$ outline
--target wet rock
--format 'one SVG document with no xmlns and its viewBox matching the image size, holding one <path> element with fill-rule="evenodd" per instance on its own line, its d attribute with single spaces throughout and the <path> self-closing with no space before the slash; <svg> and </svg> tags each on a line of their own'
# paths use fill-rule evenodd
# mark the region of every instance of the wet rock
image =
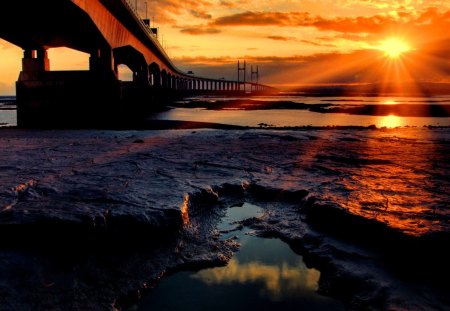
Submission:
<svg viewBox="0 0 450 311">
<path fill-rule="evenodd" d="M 299 203 L 308 195 L 308 191 L 304 190 L 293 190 L 293 191 L 282 189 L 278 189 L 270 187 L 267 187 L 256 184 L 250 184 L 244 189 L 247 191 L 258 200 L 267 201 L 278 201 L 295 202 Z"/>
<path fill-rule="evenodd" d="M 226 131 L 200 130 L 193 136 L 190 130 L 156 132 L 64 131 L 40 131 L 2 130 L 0 138 L 0 270 L 0 307 L 5 309 L 110 310 L 114 301 L 129 294 L 136 299 L 136 293 L 157 282 L 161 276 L 185 267 L 224 263 L 236 248 L 230 241 L 221 241 L 215 226 L 228 206 L 249 202 L 265 208 L 264 217 L 245 222 L 257 235 L 281 238 L 302 254 L 308 263 L 321 271 L 321 290 L 346 302 L 355 308 L 395 309 L 404 305 L 433 310 L 432 299 L 439 307 L 449 288 L 441 285 L 449 274 L 445 247 L 448 243 L 449 164 L 448 160 L 450 133 L 448 129 L 404 129 L 384 130 L 361 128 L 310 128 L 286 130 L 285 134 L 267 129 Z M 133 143 L 137 136 L 146 143 Z M 32 182 L 21 190 L 15 187 Z M 382 208 L 387 197 L 389 208 Z M 349 292 L 340 292 L 345 285 Z"/>
</svg>

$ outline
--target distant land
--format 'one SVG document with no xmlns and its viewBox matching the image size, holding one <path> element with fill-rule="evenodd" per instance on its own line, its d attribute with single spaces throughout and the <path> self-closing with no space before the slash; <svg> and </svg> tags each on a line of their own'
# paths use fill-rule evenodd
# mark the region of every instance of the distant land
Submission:
<svg viewBox="0 0 450 311">
<path fill-rule="evenodd" d="M 426 97 L 436 95 L 450 95 L 450 83 L 443 83 L 424 82 L 420 83 L 405 83 L 401 84 L 395 83 L 379 83 L 357 84 L 344 84 L 322 85 L 310 85 L 298 86 L 290 88 L 289 91 L 303 93 L 314 96 L 415 96 Z"/>
</svg>

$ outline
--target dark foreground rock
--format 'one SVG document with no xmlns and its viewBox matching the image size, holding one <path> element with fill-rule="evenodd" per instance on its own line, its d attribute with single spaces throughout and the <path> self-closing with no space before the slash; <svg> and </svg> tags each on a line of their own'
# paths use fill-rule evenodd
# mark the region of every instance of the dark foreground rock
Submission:
<svg viewBox="0 0 450 311">
<path fill-rule="evenodd" d="M 449 173 L 450 131 L 446 129 L 403 129 L 387 130 L 349 129 L 294 131 L 263 130 L 131 131 L 30 131 L 7 129 L 0 132 L 0 310 L 109 310 L 114 307 L 125 307 L 135 302 L 141 292 L 151 287 L 163 275 L 182 269 L 193 269 L 225 264 L 238 246 L 234 240 L 222 240 L 215 227 L 227 207 L 250 201 L 265 209 L 264 217 L 244 221 L 241 225 L 251 227 L 261 236 L 282 238 L 307 259 L 307 263 L 321 270 L 320 292 L 339 298 L 351 309 L 376 309 L 440 310 L 448 307 L 446 279 L 449 275 L 445 247 L 449 241 Z"/>
</svg>

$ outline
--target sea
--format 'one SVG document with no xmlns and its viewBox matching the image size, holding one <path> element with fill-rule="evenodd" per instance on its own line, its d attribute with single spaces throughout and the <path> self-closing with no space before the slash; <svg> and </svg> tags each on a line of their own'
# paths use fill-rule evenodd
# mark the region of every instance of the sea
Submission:
<svg viewBox="0 0 450 311">
<path fill-rule="evenodd" d="M 0 127 L 7 127 L 16 126 L 17 124 L 17 114 L 15 100 L 16 98 L 12 96 L 0 96 Z"/>
<path fill-rule="evenodd" d="M 356 96 L 332 96 L 326 97 L 305 95 L 300 93 L 282 93 L 275 96 L 245 97 L 198 97 L 188 98 L 173 105 L 169 110 L 151 115 L 149 119 L 164 120 L 195 121 L 254 127 L 298 127 L 311 126 L 316 127 L 339 126 L 370 126 L 374 125 L 379 128 L 414 127 L 434 126 L 443 127 L 450 127 L 450 95 L 444 95 L 432 97 L 409 97 L 387 96 L 374 97 Z M 9 127 L 17 125 L 15 98 L 2 96 L 0 100 L 0 126 Z M 252 101 L 255 106 L 249 109 L 233 105 L 228 106 L 222 104 L 220 109 L 213 109 L 216 102 L 228 102 L 234 103 L 238 101 Z M 394 107 L 403 107 L 407 110 L 418 110 L 416 114 L 400 113 Z M 393 107 L 392 113 L 384 111 L 380 113 L 375 112 L 377 107 Z M 445 112 L 444 116 L 435 113 L 434 107 L 438 107 Z M 188 105 L 193 102 L 202 102 L 200 106 Z M 289 103 L 289 107 L 281 107 L 277 104 Z M 354 112 L 355 108 L 362 112 Z M 269 107 L 264 103 L 271 103 Z M 373 109 L 362 109 L 368 107 Z"/>
</svg>

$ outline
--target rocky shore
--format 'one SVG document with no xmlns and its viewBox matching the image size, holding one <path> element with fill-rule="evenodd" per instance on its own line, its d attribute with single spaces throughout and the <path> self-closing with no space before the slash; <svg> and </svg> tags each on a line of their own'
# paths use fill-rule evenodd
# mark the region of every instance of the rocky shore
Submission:
<svg viewBox="0 0 450 311">
<path fill-rule="evenodd" d="M 450 240 L 449 177 L 450 130 L 446 128 L 419 128 L 387 129 L 361 128 L 280 130 L 276 129 L 188 129 L 181 130 L 113 131 L 89 130 L 32 131 L 13 129 L 0 129 L 0 262 L 0 310 L 98 310 L 125 309 L 137 301 L 141 293 L 151 289 L 165 274 L 180 270 L 225 265 L 240 245 L 233 239 L 222 239 L 216 227 L 227 207 L 248 201 L 265 209 L 264 216 L 245 220 L 240 225 L 252 228 L 255 235 L 281 238 L 306 259 L 307 264 L 321 271 L 319 292 L 342 300 L 350 310 L 374 309 L 442 310 L 449 307 L 447 279 L 450 273 L 445 247 Z"/>
</svg>

